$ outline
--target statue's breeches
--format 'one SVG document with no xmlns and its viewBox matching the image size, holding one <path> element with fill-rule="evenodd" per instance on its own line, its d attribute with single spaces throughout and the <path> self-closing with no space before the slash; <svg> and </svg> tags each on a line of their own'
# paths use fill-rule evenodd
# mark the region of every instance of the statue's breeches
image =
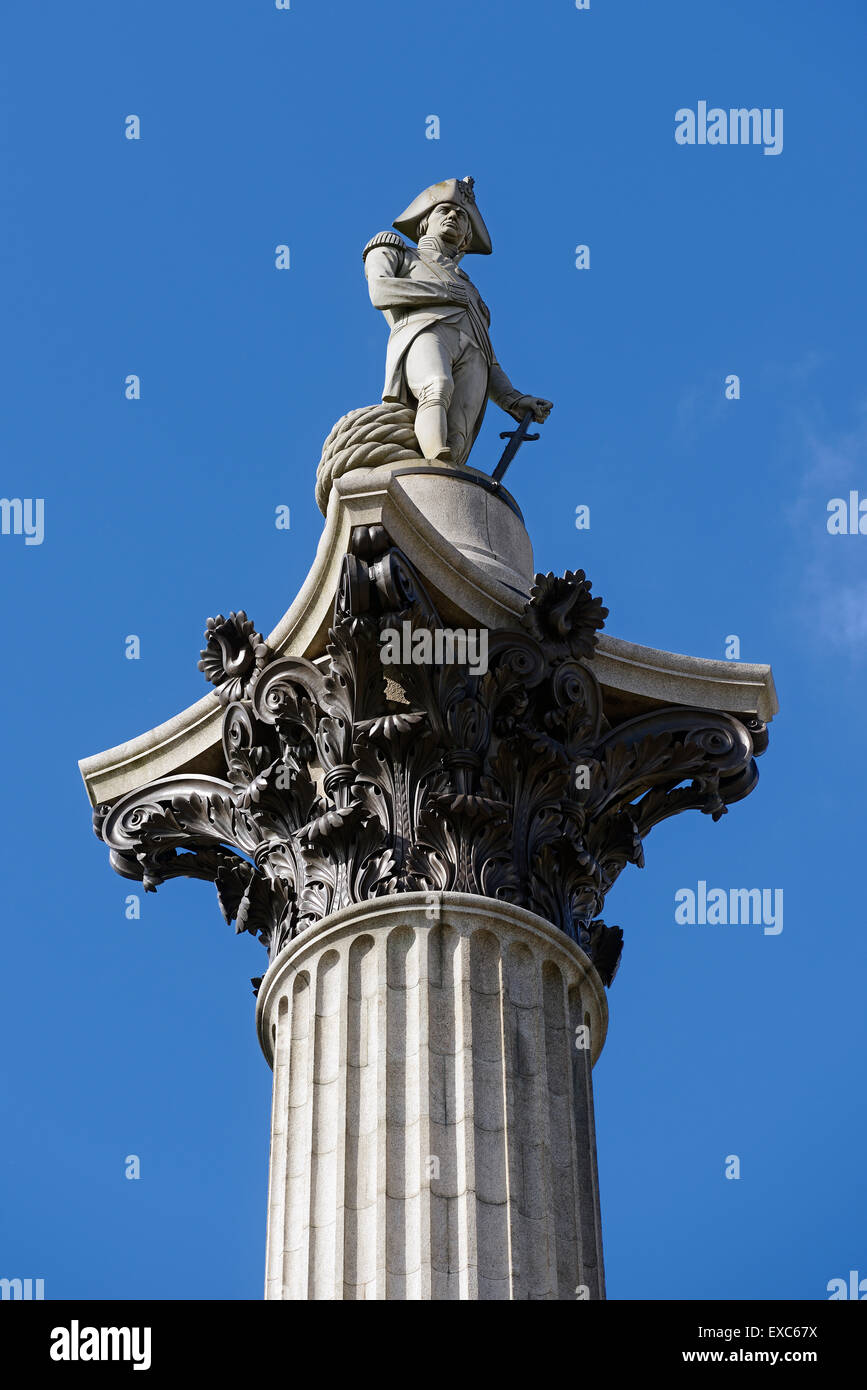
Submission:
<svg viewBox="0 0 867 1390">
<path fill-rule="evenodd" d="M 482 350 L 456 325 L 439 322 L 419 334 L 408 349 L 405 359 L 405 371 L 407 386 L 417 400 L 419 411 L 437 407 L 446 410 L 448 445 L 455 463 L 463 463 L 468 456 L 481 424 L 488 395 L 489 367 Z"/>
</svg>

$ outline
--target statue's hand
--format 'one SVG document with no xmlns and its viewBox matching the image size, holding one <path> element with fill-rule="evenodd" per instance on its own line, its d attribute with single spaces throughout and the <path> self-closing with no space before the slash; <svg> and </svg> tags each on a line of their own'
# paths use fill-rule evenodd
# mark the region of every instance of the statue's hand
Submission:
<svg viewBox="0 0 867 1390">
<path fill-rule="evenodd" d="M 544 423 L 553 407 L 553 403 L 545 399 L 523 394 L 514 405 L 509 413 L 520 422 L 528 410 L 533 411 L 533 418 L 536 423 Z"/>
</svg>

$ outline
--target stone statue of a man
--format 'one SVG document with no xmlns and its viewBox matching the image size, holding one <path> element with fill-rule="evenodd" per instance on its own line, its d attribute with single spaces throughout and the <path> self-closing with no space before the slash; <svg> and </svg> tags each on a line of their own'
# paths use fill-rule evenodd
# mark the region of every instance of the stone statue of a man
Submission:
<svg viewBox="0 0 867 1390">
<path fill-rule="evenodd" d="M 552 402 L 516 391 L 496 359 L 489 335 L 490 312 L 459 263 L 466 253 L 491 253 L 491 239 L 476 205 L 472 178 L 446 180 L 425 189 L 392 225 L 418 244 L 413 249 L 393 230 L 376 235 L 364 249 L 365 272 L 372 304 L 383 312 L 390 327 L 383 399 L 416 407 L 415 433 L 425 459 L 464 464 L 482 424 L 488 397 L 518 421 L 529 409 L 538 423 L 544 421 L 552 408 Z"/>
</svg>

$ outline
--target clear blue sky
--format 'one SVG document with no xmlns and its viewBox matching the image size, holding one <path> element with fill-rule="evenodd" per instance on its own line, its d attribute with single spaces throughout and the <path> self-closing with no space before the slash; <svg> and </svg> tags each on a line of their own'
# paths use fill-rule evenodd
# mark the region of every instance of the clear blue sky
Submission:
<svg viewBox="0 0 867 1390">
<path fill-rule="evenodd" d="M 2 22 L 2 495 L 45 499 L 44 543 L 0 535 L 5 618 L 4 741 L 0 1276 L 45 1277 L 47 1297 L 261 1298 L 271 1076 L 255 1041 L 250 976 L 263 973 L 263 948 L 223 925 L 211 886 L 177 881 L 147 897 L 139 923 L 124 919 L 127 892 L 95 838 L 76 760 L 147 730 L 206 692 L 196 662 L 206 617 L 242 605 L 266 633 L 289 606 L 311 564 L 321 524 L 312 489 L 321 442 L 340 414 L 379 398 L 386 328 L 367 298 L 359 252 L 430 181 L 473 173 L 495 254 L 466 263 L 492 310 L 497 355 L 519 388 L 555 400 L 542 442 L 523 452 L 509 474 L 543 570 L 584 567 L 610 610 L 609 632 L 651 646 L 716 658 L 736 633 L 744 660 L 772 663 L 782 705 L 757 791 L 718 824 L 693 813 L 656 829 L 646 843 L 647 869 L 624 871 L 604 914 L 626 931 L 624 963 L 612 989 L 610 1038 L 595 1072 L 604 1241 L 611 1298 L 825 1298 L 828 1280 L 867 1268 L 864 1165 L 867 537 L 827 534 L 827 501 L 867 487 L 864 234 L 865 9 L 860 0 L 596 1 L 583 13 L 570 0 L 430 5 L 314 0 L 133 4 L 7 6 Z M 675 144 L 675 110 L 707 104 L 784 109 L 784 151 Z M 784 889 L 784 928 L 677 926 L 673 895 L 698 884 Z M 506 420 L 492 407 L 473 462 L 492 469 Z M 142 400 L 123 399 L 127 374 L 141 376 Z M 291 270 L 274 269 L 276 244 L 291 246 Z M 576 244 L 591 246 L 590 271 L 574 269 Z M 126 115 L 141 117 L 141 141 L 124 139 Z M 126 635 L 141 637 L 141 660 L 124 659 Z M 740 375 L 741 400 L 724 399 L 727 374 Z M 292 508 L 288 533 L 272 524 L 279 503 Z M 129 1153 L 141 1156 L 141 1180 L 123 1177 Z M 592 508 L 589 532 L 572 524 L 580 503 Z M 728 1154 L 740 1156 L 741 1180 L 724 1179 Z M 424 137 L 428 115 L 440 116 L 440 140 Z"/>
</svg>

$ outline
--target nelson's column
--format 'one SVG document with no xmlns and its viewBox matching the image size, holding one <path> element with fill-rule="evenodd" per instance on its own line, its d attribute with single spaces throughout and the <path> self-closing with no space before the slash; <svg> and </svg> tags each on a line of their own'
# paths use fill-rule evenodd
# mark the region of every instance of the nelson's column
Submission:
<svg viewBox="0 0 867 1390">
<path fill-rule="evenodd" d="M 274 1073 L 265 1291 L 268 1299 L 603 1299 L 604 1293 L 591 1069 L 606 1039 L 607 997 L 621 951 L 622 931 L 600 920 L 607 892 L 625 865 L 643 863 L 643 839 L 657 822 L 691 808 L 717 818 L 753 789 L 776 699 L 769 667 L 689 657 L 627 643 L 601 632 L 607 612 L 582 571 L 537 576 L 521 512 L 499 479 L 532 423 L 545 421 L 552 403 L 515 390 L 493 353 L 487 309 L 459 261 L 492 248 L 468 178 L 429 187 L 363 250 L 368 293 L 390 326 L 383 403 L 345 414 L 325 441 L 315 487 L 326 520 L 313 566 L 298 596 L 265 640 L 242 610 L 208 620 L 199 666 L 215 690 L 162 725 L 81 763 L 97 830 L 118 873 L 152 890 L 180 874 L 213 881 L 224 919 L 259 937 L 269 954 L 255 1009 L 260 1044 Z M 518 420 L 494 476 L 466 464 L 489 398 Z"/>
</svg>

